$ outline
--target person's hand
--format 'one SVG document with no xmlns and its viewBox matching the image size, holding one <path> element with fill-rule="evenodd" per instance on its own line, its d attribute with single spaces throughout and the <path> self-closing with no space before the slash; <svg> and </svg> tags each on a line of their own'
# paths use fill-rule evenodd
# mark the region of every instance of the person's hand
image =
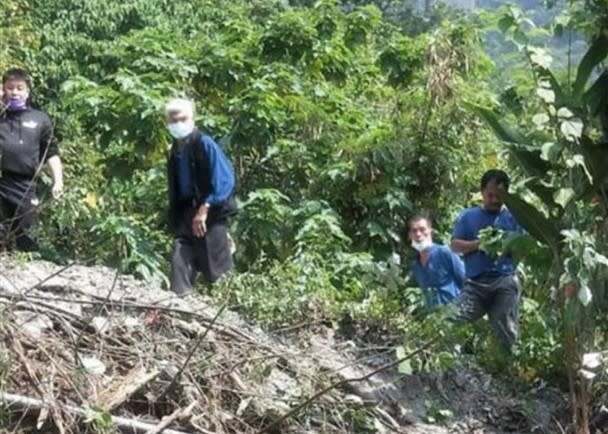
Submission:
<svg viewBox="0 0 608 434">
<path fill-rule="evenodd" d="M 55 181 L 53 185 L 51 190 L 53 199 L 57 200 L 58 199 L 63 195 L 63 181 Z"/>
<path fill-rule="evenodd" d="M 208 205 L 201 205 L 199 208 L 192 221 L 192 232 L 195 237 L 201 238 L 205 235 L 207 230 L 206 226 L 206 222 L 208 214 Z"/>
</svg>

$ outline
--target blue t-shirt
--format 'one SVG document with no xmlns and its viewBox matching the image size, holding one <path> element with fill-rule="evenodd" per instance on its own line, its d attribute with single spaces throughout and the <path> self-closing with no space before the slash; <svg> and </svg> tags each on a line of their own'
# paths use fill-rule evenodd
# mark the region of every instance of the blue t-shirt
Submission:
<svg viewBox="0 0 608 434">
<path fill-rule="evenodd" d="M 474 207 L 466 209 L 462 212 L 456 221 L 452 236 L 453 239 L 460 239 L 468 241 L 477 240 L 481 229 L 491 226 L 504 231 L 517 232 L 522 232 L 521 228 L 507 208 L 503 207 L 500 211 L 495 213 L 487 211 L 481 207 Z M 481 250 L 464 255 L 464 260 L 467 278 L 474 279 L 483 276 L 501 276 L 510 275 L 515 272 L 515 265 L 511 256 L 507 255 L 496 258 L 491 257 Z"/>
<path fill-rule="evenodd" d="M 459 294 L 465 278 L 465 272 L 464 265 L 461 259 L 447 247 L 439 244 L 433 244 L 430 248 L 429 258 L 425 266 L 421 264 L 419 256 L 414 260 L 412 267 L 413 276 L 422 290 L 428 308 L 433 308 L 439 305 L 447 304 L 453 301 Z"/>
</svg>

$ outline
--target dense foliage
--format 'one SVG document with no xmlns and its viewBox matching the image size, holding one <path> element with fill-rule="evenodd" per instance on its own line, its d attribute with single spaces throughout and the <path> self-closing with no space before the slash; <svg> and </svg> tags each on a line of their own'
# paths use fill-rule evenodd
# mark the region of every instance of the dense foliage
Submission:
<svg viewBox="0 0 608 434">
<path fill-rule="evenodd" d="M 104 2 L 40 1 L 26 11 L 33 35 L 29 46 L 11 45 L 12 63 L 25 64 L 33 73 L 38 103 L 54 115 L 63 144 L 68 177 L 68 195 L 60 206 L 48 209 L 42 235 L 54 257 L 95 258 L 120 264 L 123 269 L 148 274 L 161 273 L 168 241 L 163 233 L 164 211 L 164 152 L 169 143 L 162 117 L 162 106 L 167 97 L 183 93 L 197 100 L 199 123 L 221 142 L 235 162 L 243 211 L 237 222 L 241 268 L 246 269 L 263 259 L 283 261 L 302 250 L 303 231 L 309 229 L 333 249 L 371 252 L 376 259 L 384 259 L 397 248 L 403 218 L 421 207 L 431 211 L 445 225 L 452 203 L 465 200 L 468 183 L 474 181 L 481 168 L 467 169 L 478 154 L 492 158 L 492 147 L 485 129 L 462 105 L 463 99 L 484 100 L 478 84 L 490 69 L 479 50 L 476 32 L 462 24 L 445 24 L 430 33 L 412 39 L 384 20 L 378 8 L 362 5 L 347 12 L 331 1 L 316 3 L 312 8 L 288 6 L 279 2 L 233 3 L 202 2 L 179 6 L 163 1 L 108 5 Z M 320 249 L 307 239 L 304 250 Z"/>
</svg>

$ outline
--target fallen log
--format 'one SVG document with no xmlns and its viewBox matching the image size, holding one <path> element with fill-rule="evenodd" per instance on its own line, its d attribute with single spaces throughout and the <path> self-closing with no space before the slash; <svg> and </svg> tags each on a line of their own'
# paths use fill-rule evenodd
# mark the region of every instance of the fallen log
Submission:
<svg viewBox="0 0 608 434">
<path fill-rule="evenodd" d="M 154 432 L 160 422 L 153 423 L 145 422 L 134 419 L 127 418 L 119 416 L 110 415 L 113 424 L 120 430 L 126 433 L 135 434 L 144 434 L 151 431 Z M 41 410 L 49 406 L 41 400 L 21 395 L 8 393 L 0 392 L 0 402 L 9 405 L 13 405 L 28 410 Z M 60 404 L 56 407 L 62 410 L 84 418 L 89 417 L 89 411 L 84 408 L 72 406 L 64 404 Z M 191 434 L 187 432 L 164 428 L 162 432 L 166 434 Z"/>
</svg>

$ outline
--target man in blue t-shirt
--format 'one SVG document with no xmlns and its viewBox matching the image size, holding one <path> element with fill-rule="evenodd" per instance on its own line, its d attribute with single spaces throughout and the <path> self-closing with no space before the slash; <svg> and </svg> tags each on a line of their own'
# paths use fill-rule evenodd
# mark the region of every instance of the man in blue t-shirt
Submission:
<svg viewBox="0 0 608 434">
<path fill-rule="evenodd" d="M 502 346 L 511 351 L 518 337 L 519 319 L 519 285 L 515 271 L 515 265 L 510 255 L 504 255 L 498 258 L 491 257 L 480 248 L 479 231 L 487 227 L 491 227 L 510 232 L 521 232 L 520 227 L 508 209 L 504 205 L 504 196 L 509 187 L 509 177 L 504 171 L 494 169 L 486 172 L 481 179 L 481 192 L 484 205 L 465 209 L 459 216 L 454 227 L 451 246 L 454 251 L 463 255 L 467 279 L 457 302 L 457 312 L 454 322 L 464 322 L 475 321 L 487 313 L 494 331 Z"/>
<path fill-rule="evenodd" d="M 458 296 L 463 285 L 465 274 L 464 265 L 459 257 L 451 251 L 448 247 L 434 243 L 432 239 L 432 226 L 428 217 L 418 215 L 411 218 L 408 223 L 408 233 L 412 246 L 418 253 L 413 263 L 412 268 L 413 275 L 418 285 L 422 290 L 427 308 L 432 309 L 452 302 Z"/>
</svg>

